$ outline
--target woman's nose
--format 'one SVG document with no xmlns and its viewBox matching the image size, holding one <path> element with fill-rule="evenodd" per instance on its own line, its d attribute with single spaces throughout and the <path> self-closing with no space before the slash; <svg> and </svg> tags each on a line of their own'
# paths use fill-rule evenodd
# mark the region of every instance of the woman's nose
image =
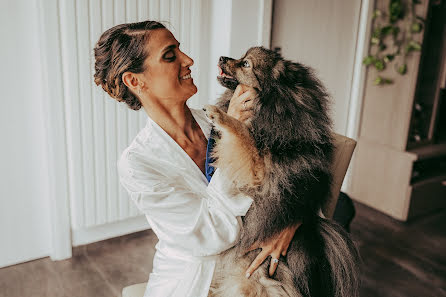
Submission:
<svg viewBox="0 0 446 297">
<path fill-rule="evenodd" d="M 194 63 L 193 59 L 189 57 L 189 56 L 184 53 L 182 53 L 182 66 L 185 67 L 191 67 Z"/>
</svg>

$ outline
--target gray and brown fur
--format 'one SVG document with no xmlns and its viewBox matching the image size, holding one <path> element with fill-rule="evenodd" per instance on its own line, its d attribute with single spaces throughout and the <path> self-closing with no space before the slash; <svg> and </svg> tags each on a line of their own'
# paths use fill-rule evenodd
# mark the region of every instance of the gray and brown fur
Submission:
<svg viewBox="0 0 446 297">
<path fill-rule="evenodd" d="M 229 186 L 233 186 L 254 198 L 252 206 L 243 218 L 243 227 L 239 243 L 233 248 L 223 254 L 216 268 L 209 296 L 218 297 L 251 296 L 354 297 L 358 296 L 359 277 L 358 266 L 359 255 L 353 243 L 346 232 L 334 222 L 318 216 L 319 211 L 330 195 L 332 158 L 333 152 L 332 125 L 328 112 L 329 106 L 329 95 L 309 67 L 283 59 L 279 54 L 262 47 L 253 47 L 239 60 L 221 57 L 219 64 L 225 76 L 218 79 L 227 89 L 216 106 L 206 106 L 206 112 L 220 135 L 214 151 L 215 164 L 226 178 Z M 287 257 L 280 260 L 276 273 L 270 278 L 267 271 L 270 258 L 247 280 L 243 274 L 258 252 L 242 253 L 255 242 L 262 242 L 286 227 L 302 221 L 289 247 Z M 235 88 L 239 83 L 253 87 L 257 93 L 254 103 L 253 117 L 243 123 L 226 114 L 227 109 Z"/>
</svg>

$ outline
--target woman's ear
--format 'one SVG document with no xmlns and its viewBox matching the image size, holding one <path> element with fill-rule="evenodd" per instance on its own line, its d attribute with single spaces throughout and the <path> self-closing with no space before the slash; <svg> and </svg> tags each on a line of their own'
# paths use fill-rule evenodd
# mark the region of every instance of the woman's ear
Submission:
<svg viewBox="0 0 446 297">
<path fill-rule="evenodd" d="M 122 75 L 122 80 L 125 85 L 131 90 L 134 92 L 137 91 L 138 85 L 140 85 L 139 79 L 138 78 L 136 74 L 131 72 L 124 72 Z"/>
</svg>

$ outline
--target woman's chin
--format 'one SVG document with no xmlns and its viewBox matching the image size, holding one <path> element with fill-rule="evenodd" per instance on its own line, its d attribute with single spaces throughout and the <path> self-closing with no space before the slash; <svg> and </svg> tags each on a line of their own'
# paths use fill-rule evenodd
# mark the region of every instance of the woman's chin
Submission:
<svg viewBox="0 0 446 297">
<path fill-rule="evenodd" d="M 195 84 L 192 82 L 190 88 L 190 93 L 189 97 L 191 97 L 195 94 L 196 94 L 198 90 Z"/>
<path fill-rule="evenodd" d="M 192 96 L 196 94 L 198 90 L 196 86 L 194 84 L 188 88 L 187 91 L 184 92 L 182 97 L 184 98 L 184 101 L 186 101 L 192 97 Z"/>
</svg>

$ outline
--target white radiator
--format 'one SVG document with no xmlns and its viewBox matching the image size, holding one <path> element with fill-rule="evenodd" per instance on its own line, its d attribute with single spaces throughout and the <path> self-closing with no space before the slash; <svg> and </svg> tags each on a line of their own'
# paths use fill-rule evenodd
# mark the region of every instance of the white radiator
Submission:
<svg viewBox="0 0 446 297">
<path fill-rule="evenodd" d="M 111 223 L 137 216 L 139 213 L 118 182 L 116 163 L 117 159 L 136 134 L 145 124 L 147 116 L 143 110 L 137 111 L 131 110 L 124 104 L 110 98 L 101 88 L 96 86 L 93 81 L 94 65 L 93 48 L 102 32 L 116 24 L 146 20 L 161 20 L 170 29 L 181 44 L 182 50 L 194 59 L 195 63 L 192 69 L 195 81 L 201 94 L 206 94 L 201 82 L 204 77 L 199 69 L 205 69 L 199 62 L 205 60 L 205 48 L 200 58 L 200 43 L 204 44 L 202 35 L 205 28 L 201 12 L 205 0 L 114 0 L 84 0 L 68 1 L 58 0 L 58 4 L 60 28 L 63 75 L 64 104 L 65 108 L 65 127 L 67 139 L 67 146 L 70 206 L 72 231 L 80 233 L 102 224 Z M 207 99 L 201 100 L 197 94 L 191 101 L 192 106 L 201 105 Z"/>
</svg>

